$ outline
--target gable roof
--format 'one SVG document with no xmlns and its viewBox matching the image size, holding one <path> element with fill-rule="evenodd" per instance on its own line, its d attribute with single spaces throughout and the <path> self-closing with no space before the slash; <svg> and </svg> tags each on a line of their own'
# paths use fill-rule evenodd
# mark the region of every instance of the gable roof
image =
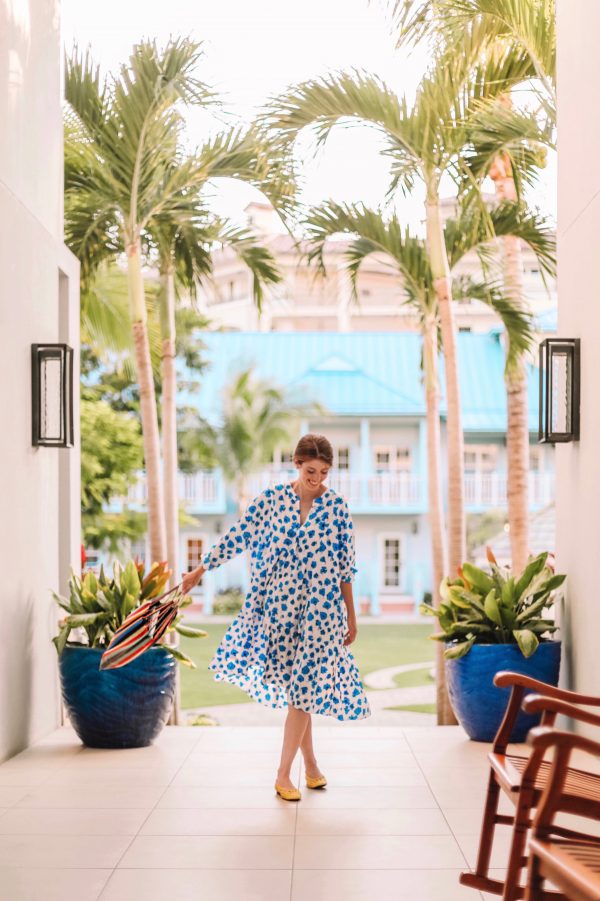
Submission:
<svg viewBox="0 0 600 901">
<path fill-rule="evenodd" d="M 178 403 L 196 407 L 210 422 L 216 423 L 220 420 L 223 389 L 236 372 L 254 363 L 257 376 L 294 389 L 302 388 L 303 398 L 318 400 L 335 415 L 350 416 L 424 417 L 425 410 L 421 365 L 421 339 L 418 334 L 405 332 L 202 332 L 198 337 L 206 346 L 205 354 L 209 365 L 200 378 L 198 391 L 184 389 L 179 392 Z M 459 333 L 458 338 L 459 374 L 464 427 L 466 432 L 504 432 L 506 427 L 506 400 L 503 374 L 504 352 L 497 335 Z M 537 423 L 537 399 L 536 376 L 533 369 L 530 373 L 530 429 L 535 430 Z M 192 378 L 189 372 L 180 371 L 183 380 Z M 442 390 L 441 413 L 445 414 L 445 403 Z M 443 361 L 440 375 L 443 386 Z"/>
</svg>

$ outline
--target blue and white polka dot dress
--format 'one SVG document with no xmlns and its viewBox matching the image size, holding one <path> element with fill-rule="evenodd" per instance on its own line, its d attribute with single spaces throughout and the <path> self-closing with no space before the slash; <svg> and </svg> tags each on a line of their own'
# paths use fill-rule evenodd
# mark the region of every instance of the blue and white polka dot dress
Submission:
<svg viewBox="0 0 600 901">
<path fill-rule="evenodd" d="M 300 498 L 288 482 L 265 490 L 249 504 L 246 512 L 204 556 L 203 565 L 210 571 L 243 551 L 251 551 L 251 586 L 241 610 L 230 625 L 208 667 L 217 681 L 227 681 L 245 690 L 254 700 L 274 708 L 292 705 L 307 712 L 332 716 L 340 720 L 354 720 L 369 717 L 371 713 L 353 655 L 342 642 L 347 629 L 347 613 L 339 582 L 352 582 L 356 573 L 353 525 L 346 501 L 331 488 L 314 500 L 305 523 L 300 523 Z"/>
</svg>

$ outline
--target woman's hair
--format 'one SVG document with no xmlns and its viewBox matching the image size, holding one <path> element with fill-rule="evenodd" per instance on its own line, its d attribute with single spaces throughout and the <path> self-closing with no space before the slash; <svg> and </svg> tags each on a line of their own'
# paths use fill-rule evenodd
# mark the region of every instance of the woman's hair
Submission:
<svg viewBox="0 0 600 901">
<path fill-rule="evenodd" d="M 318 459 L 322 460 L 331 466 L 333 465 L 333 449 L 330 443 L 326 437 L 322 435 L 313 433 L 308 433 L 300 438 L 294 451 L 293 457 L 294 463 L 302 463 L 308 460 Z"/>
</svg>

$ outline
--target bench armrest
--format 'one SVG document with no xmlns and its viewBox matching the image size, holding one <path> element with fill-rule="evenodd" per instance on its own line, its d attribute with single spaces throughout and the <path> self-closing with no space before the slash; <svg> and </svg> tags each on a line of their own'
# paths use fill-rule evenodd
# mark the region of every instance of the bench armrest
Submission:
<svg viewBox="0 0 600 901">
<path fill-rule="evenodd" d="M 547 750 L 549 747 L 558 746 L 570 748 L 572 750 L 580 750 L 591 754 L 600 758 L 600 743 L 579 734 L 550 728 L 542 726 L 538 726 L 530 730 L 526 741 L 535 748 Z"/>
<path fill-rule="evenodd" d="M 581 694 L 556 687 L 532 678 L 528 676 L 510 671 L 500 671 L 494 678 L 494 684 L 498 687 L 510 687 L 519 686 L 524 689 L 533 690 L 542 695 L 559 699 L 574 704 L 580 704 L 586 706 L 600 706 L 600 696 L 586 696 Z"/>
<path fill-rule="evenodd" d="M 562 714 L 577 720 L 591 725 L 600 726 L 600 716 L 573 704 L 566 703 L 565 701 L 541 695 L 533 694 L 523 700 L 522 706 L 523 710 L 530 714 L 542 712 L 550 712 L 555 715 Z"/>
</svg>

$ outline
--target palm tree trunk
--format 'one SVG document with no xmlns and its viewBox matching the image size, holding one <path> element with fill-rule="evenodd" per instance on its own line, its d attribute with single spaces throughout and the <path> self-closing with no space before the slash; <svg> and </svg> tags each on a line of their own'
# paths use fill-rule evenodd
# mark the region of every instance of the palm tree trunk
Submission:
<svg viewBox="0 0 600 901">
<path fill-rule="evenodd" d="M 425 321 L 423 331 L 423 360 L 425 384 L 427 435 L 428 495 L 428 512 L 431 534 L 433 581 L 432 593 L 434 606 L 438 607 L 440 602 L 439 589 L 442 578 L 446 575 L 447 569 L 441 478 L 439 396 L 437 325 L 434 316 L 428 316 Z M 456 722 L 450 703 L 446 683 L 444 649 L 442 643 L 436 642 L 436 704 L 438 725 L 450 725 Z"/>
<path fill-rule="evenodd" d="M 513 572 L 520 573 L 526 565 L 529 551 L 529 438 L 527 370 L 525 358 L 521 356 L 515 365 L 506 373 L 505 380 L 507 396 L 507 494 L 509 531 Z M 515 306 L 523 306 L 522 254 L 519 239 L 514 236 L 505 236 L 503 240 L 504 254 L 503 260 L 505 291 Z M 517 194 L 509 158 L 497 157 L 490 173 L 495 184 L 496 194 L 500 200 L 517 201 Z"/>
<path fill-rule="evenodd" d="M 449 560 L 450 573 L 455 574 L 466 558 L 466 527 L 464 507 L 464 439 L 462 430 L 456 337 L 452 299 L 452 285 L 443 231 L 443 225 L 437 188 L 428 192 L 426 207 L 426 223 L 428 251 L 439 309 L 444 357 L 447 410 L 448 500 Z"/>
<path fill-rule="evenodd" d="M 160 316 L 161 330 L 162 423 L 163 476 L 165 508 L 167 559 L 171 573 L 169 583 L 172 588 L 179 580 L 179 570 L 178 551 L 179 544 L 178 511 L 178 485 L 177 481 L 178 465 L 176 415 L 176 376 L 175 361 L 176 357 L 175 300 L 174 272 L 168 267 L 161 274 Z M 168 722 L 169 725 L 179 725 L 181 721 L 181 693 L 180 672 L 179 665 L 176 669 L 176 678 L 174 702 Z M 179 646 L 179 634 L 173 630 L 168 637 L 168 643 L 175 648 Z"/>
<path fill-rule="evenodd" d="M 162 340 L 161 349 L 162 399 L 162 441 L 167 555 L 169 566 L 172 571 L 171 586 L 177 583 L 179 574 L 178 475 L 177 428 L 176 422 L 175 311 L 175 297 L 174 274 L 170 268 L 161 273 L 161 296 L 160 313 Z"/>
<path fill-rule="evenodd" d="M 135 358 L 140 394 L 140 411 L 142 428 L 147 490 L 147 504 L 148 528 L 151 558 L 154 563 L 166 560 L 166 546 L 163 499 L 160 468 L 160 445 L 155 392 L 147 329 L 146 312 L 139 242 L 127 245 L 129 295 Z"/>
</svg>

